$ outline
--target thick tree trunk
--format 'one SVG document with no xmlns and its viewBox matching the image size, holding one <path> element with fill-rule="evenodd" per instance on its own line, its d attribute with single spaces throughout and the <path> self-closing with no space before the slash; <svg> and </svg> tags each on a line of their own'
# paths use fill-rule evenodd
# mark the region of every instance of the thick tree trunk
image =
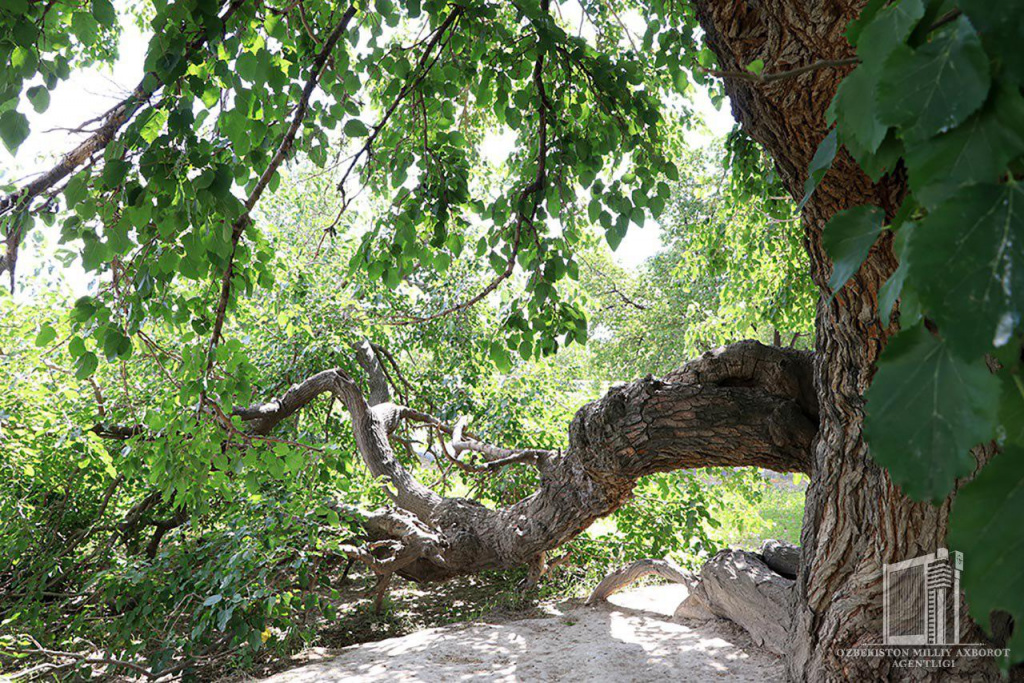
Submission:
<svg viewBox="0 0 1024 683">
<path fill-rule="evenodd" d="M 833 299 L 827 285 L 832 266 L 822 247 L 822 229 L 829 218 L 840 210 L 867 202 L 882 207 L 891 218 L 905 193 L 905 178 L 900 170 L 873 185 L 843 150 L 802 214 L 813 279 L 820 289 L 814 376 L 820 411 L 819 431 L 813 451 L 813 464 L 802 533 L 803 563 L 797 582 L 792 648 L 788 655 L 790 675 L 796 680 L 870 680 L 907 675 L 882 659 L 842 659 L 837 650 L 880 641 L 882 617 L 882 564 L 921 555 L 943 545 L 950 501 L 938 507 L 910 502 L 870 458 L 863 436 L 863 396 L 871 381 L 873 364 L 898 325 L 880 321 L 876 313 L 878 290 L 897 265 L 889 239 L 881 239 L 853 279 Z M 763 59 L 766 73 L 854 55 L 842 32 L 859 12 L 865 0 L 735 2 L 696 0 L 697 15 L 723 70 L 741 71 L 754 59 Z M 846 69 L 820 69 L 795 78 L 765 84 L 739 79 L 725 79 L 735 116 L 749 134 L 767 148 L 792 196 L 800 198 L 809 162 L 827 130 L 825 112 Z M 961 675 L 971 675 L 970 667 L 992 664 L 978 660 L 962 663 Z M 948 681 L 954 674 L 948 670 L 929 674 Z M 976 630 L 965 618 L 965 628 Z"/>
</svg>

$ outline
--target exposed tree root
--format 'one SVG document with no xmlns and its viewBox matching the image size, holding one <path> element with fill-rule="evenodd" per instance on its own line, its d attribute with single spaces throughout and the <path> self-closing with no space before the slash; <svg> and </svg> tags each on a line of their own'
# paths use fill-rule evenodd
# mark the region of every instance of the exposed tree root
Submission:
<svg viewBox="0 0 1024 683">
<path fill-rule="evenodd" d="M 799 548 L 786 542 L 772 540 L 764 542 L 760 553 L 737 550 L 723 550 L 703 566 L 699 577 L 666 559 L 645 559 L 636 561 L 608 575 L 595 589 L 587 600 L 587 605 L 603 602 L 610 596 L 646 576 L 657 576 L 688 586 L 690 593 L 676 610 L 676 617 L 692 619 L 726 618 L 743 627 L 756 643 L 778 654 L 783 654 L 788 646 L 792 624 L 792 603 L 794 592 L 794 578 L 799 566 Z M 791 571 L 793 576 L 783 575 Z"/>
<path fill-rule="evenodd" d="M 702 568 L 699 582 L 692 589 L 690 594 L 677 609 L 676 616 L 682 618 L 704 619 L 719 617 L 732 621 L 745 629 L 756 643 L 779 655 L 788 652 L 791 642 L 795 581 L 773 571 L 760 554 L 742 550 L 729 549 L 720 552 Z"/>
<path fill-rule="evenodd" d="M 587 604 L 593 604 L 605 601 L 613 594 L 622 590 L 645 576 L 658 576 L 673 582 L 684 584 L 692 591 L 699 580 L 693 573 L 683 569 L 669 559 L 643 559 L 634 562 L 610 574 L 598 584 L 587 600 Z"/>
<path fill-rule="evenodd" d="M 800 563 L 800 547 L 782 540 L 764 540 L 759 552 L 765 563 L 774 571 L 787 578 L 795 579 L 799 571 Z"/>
</svg>

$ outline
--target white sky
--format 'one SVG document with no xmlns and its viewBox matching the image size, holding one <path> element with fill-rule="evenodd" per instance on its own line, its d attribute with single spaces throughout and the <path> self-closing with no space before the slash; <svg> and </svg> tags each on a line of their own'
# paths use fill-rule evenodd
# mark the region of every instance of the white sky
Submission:
<svg viewBox="0 0 1024 683">
<path fill-rule="evenodd" d="M 113 67 L 93 68 L 76 71 L 69 80 L 61 83 L 51 94 L 50 106 L 43 114 L 37 114 L 24 101 L 19 108 L 30 120 L 31 134 L 14 157 L 0 145 L 0 181 L 22 180 L 50 167 L 60 156 L 73 148 L 84 135 L 67 131 L 103 113 L 129 93 L 142 78 L 144 57 L 149 38 L 130 22 L 123 22 L 119 56 Z M 614 255 L 622 266 L 636 267 L 660 248 L 660 225 L 650 219 L 642 229 L 633 225 Z M 687 135 L 687 142 L 698 147 L 726 134 L 734 126 L 727 101 L 720 111 L 714 107 L 705 91 L 699 89 L 692 102 L 695 113 L 703 119 L 707 133 L 694 132 Z M 44 229 L 39 222 L 31 234 L 37 235 L 25 244 L 20 254 L 19 271 L 24 276 L 40 265 L 52 262 L 57 229 Z M 504 161 L 512 150 L 514 136 L 494 135 L 485 146 L 487 158 Z M 69 272 L 65 271 L 66 279 L 77 295 L 86 291 L 89 283 L 86 274 L 74 263 Z M 579 7 L 567 3 L 562 9 L 563 18 L 570 23 L 578 22 Z M 625 23 L 638 33 L 643 21 L 638 17 L 625 16 Z"/>
</svg>

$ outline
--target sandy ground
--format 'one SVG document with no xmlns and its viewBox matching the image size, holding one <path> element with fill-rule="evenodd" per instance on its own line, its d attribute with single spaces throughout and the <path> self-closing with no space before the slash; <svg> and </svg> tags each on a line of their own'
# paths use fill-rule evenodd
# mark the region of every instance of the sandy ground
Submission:
<svg viewBox="0 0 1024 683">
<path fill-rule="evenodd" d="M 268 683 L 364 683 L 418 681 L 433 683 L 453 681 L 578 681 L 618 683 L 656 681 L 690 682 L 717 681 L 775 681 L 784 678 L 783 665 L 777 657 L 752 645 L 744 633 L 726 621 L 674 622 L 672 612 L 687 594 L 683 585 L 645 587 L 613 596 L 609 604 L 598 607 L 566 604 L 550 609 L 551 616 L 494 624 L 466 623 L 424 630 L 402 637 L 345 647 L 329 658 L 284 672 L 264 680 Z"/>
</svg>

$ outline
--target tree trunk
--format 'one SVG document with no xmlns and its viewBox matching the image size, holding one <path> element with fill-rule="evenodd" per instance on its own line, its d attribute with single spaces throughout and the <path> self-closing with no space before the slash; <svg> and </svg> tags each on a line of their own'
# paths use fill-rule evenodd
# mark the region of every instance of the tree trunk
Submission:
<svg viewBox="0 0 1024 683">
<path fill-rule="evenodd" d="M 880 642 L 882 617 L 882 565 L 931 552 L 944 543 L 951 498 L 939 507 L 908 500 L 870 457 L 863 436 L 863 396 L 871 381 L 873 364 L 898 325 L 877 318 L 878 289 L 897 266 L 889 238 L 881 238 L 853 279 L 832 299 L 828 284 L 832 266 L 822 247 L 822 229 L 832 214 L 865 202 L 882 207 L 891 219 L 906 190 L 902 169 L 873 184 L 842 149 L 833 166 L 804 209 L 802 216 L 813 279 L 820 289 L 814 373 L 820 416 L 802 532 L 803 561 L 796 588 L 793 648 L 788 654 L 789 673 L 794 680 L 871 680 L 908 675 L 883 659 L 840 658 L 837 649 Z M 752 60 L 762 59 L 767 73 L 854 56 L 842 32 L 866 2 L 860 0 L 735 2 L 696 0 L 697 16 L 723 71 L 743 71 Z M 809 162 L 827 130 L 825 112 L 841 79 L 852 67 L 820 70 L 768 84 L 725 78 L 735 117 L 749 134 L 768 149 L 792 197 L 801 198 Z M 968 677 L 971 667 L 987 667 L 992 661 L 964 661 L 957 673 Z M 951 680 L 953 672 L 912 673 Z M 965 618 L 961 621 L 977 640 L 979 630 Z"/>
</svg>

